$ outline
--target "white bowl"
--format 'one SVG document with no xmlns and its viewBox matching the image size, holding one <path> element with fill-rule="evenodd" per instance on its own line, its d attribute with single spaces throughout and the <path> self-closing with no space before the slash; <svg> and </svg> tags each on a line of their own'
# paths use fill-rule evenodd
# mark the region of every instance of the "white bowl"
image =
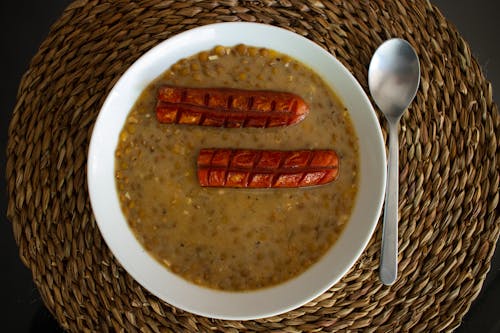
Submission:
<svg viewBox="0 0 500 333">
<path fill-rule="evenodd" d="M 386 170 L 385 148 L 378 120 L 368 98 L 359 84 L 347 69 L 329 53 L 309 40 L 287 30 L 267 25 L 251 23 L 220 23 L 196 28 L 179 34 L 161 43 L 143 55 L 124 73 L 109 94 L 97 118 L 93 131 L 88 154 L 88 185 L 93 212 L 102 235 L 114 255 L 131 276 L 145 288 L 164 301 L 184 310 L 207 317 L 236 320 L 249 320 L 280 314 L 301 306 L 324 292 L 337 282 L 352 266 L 365 248 L 375 229 L 381 210 L 385 188 Z M 360 158 L 360 179 L 359 190 L 350 220 L 338 240 L 321 259 L 302 274 L 289 281 L 270 288 L 246 292 L 226 292 L 209 289 L 191 283 L 172 273 L 150 256 L 136 239 L 128 225 L 120 208 L 114 174 L 115 151 L 120 133 L 129 112 L 142 91 L 153 80 L 178 60 L 219 45 L 232 46 L 240 43 L 270 48 L 294 57 L 314 70 L 331 86 L 347 107 L 359 138 Z"/>
</svg>

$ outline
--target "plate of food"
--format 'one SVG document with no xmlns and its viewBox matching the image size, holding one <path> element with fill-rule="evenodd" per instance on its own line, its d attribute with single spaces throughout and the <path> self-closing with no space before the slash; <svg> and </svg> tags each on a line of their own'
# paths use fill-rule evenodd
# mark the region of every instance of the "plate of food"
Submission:
<svg viewBox="0 0 500 333">
<path fill-rule="evenodd" d="M 377 117 L 366 94 L 351 73 L 333 56 L 310 40 L 284 29 L 257 23 L 219 23 L 188 30 L 164 41 L 140 57 L 122 76 L 107 96 L 94 126 L 88 154 L 88 186 L 93 211 L 102 236 L 118 261 L 137 282 L 162 300 L 186 311 L 213 318 L 240 320 L 263 318 L 283 313 L 303 305 L 326 291 L 343 277 L 361 255 L 373 233 L 380 215 L 385 187 L 386 169 L 385 147 Z"/>
</svg>

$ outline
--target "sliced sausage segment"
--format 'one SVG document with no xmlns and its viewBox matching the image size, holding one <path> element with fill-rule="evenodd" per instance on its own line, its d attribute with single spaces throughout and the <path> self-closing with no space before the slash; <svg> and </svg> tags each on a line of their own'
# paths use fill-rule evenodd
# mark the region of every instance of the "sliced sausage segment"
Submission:
<svg viewBox="0 0 500 333">
<path fill-rule="evenodd" d="M 193 88 L 169 86 L 161 86 L 158 91 L 156 110 L 157 120 L 162 123 L 170 123 L 234 128 L 241 127 L 274 127 L 291 125 L 299 122 L 305 118 L 309 111 L 309 107 L 301 97 L 292 93 L 271 91 L 256 91 L 228 88 Z"/>
<path fill-rule="evenodd" d="M 337 179 L 339 167 L 339 159 L 334 150 L 307 150 L 285 151 L 251 150 L 243 149 L 201 149 L 197 158 L 198 178 L 200 185 L 206 187 L 275 188 L 289 188 L 322 185 Z"/>
</svg>

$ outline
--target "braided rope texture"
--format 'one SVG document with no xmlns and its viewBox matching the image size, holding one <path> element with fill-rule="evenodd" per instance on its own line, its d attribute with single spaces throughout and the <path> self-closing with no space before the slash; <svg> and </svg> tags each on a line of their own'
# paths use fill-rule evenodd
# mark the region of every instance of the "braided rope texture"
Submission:
<svg viewBox="0 0 500 333">
<path fill-rule="evenodd" d="M 500 228 L 498 209 L 500 116 L 492 97 L 492 87 L 485 79 L 467 44 L 454 28 L 430 2 L 422 0 L 316 1 L 284 0 L 240 1 L 236 0 L 178 1 L 77 0 L 70 4 L 52 28 L 22 79 L 9 129 L 7 173 L 9 199 L 8 212 L 22 261 L 31 271 L 44 302 L 64 329 L 74 332 L 199 332 L 278 331 L 282 332 L 365 331 L 409 331 L 414 332 L 451 331 L 456 328 L 478 294 L 489 268 Z M 383 40 L 393 37 L 405 38 L 415 47 L 421 61 L 421 83 L 416 99 L 402 119 L 400 134 L 400 181 L 399 280 L 391 287 L 382 286 L 378 278 L 381 225 L 361 257 L 345 277 L 327 292 L 303 307 L 275 317 L 252 321 L 227 321 L 204 318 L 174 308 L 147 292 L 126 273 L 104 243 L 92 214 L 86 185 L 86 155 L 94 122 L 104 100 L 116 81 L 135 60 L 158 43 L 180 32 L 202 25 L 226 21 L 247 21 L 271 24 L 296 32 L 314 41 L 334 55 L 351 71 L 367 92 L 367 70 L 371 55 Z M 379 118 L 386 136 L 386 124 L 379 112 Z"/>
</svg>

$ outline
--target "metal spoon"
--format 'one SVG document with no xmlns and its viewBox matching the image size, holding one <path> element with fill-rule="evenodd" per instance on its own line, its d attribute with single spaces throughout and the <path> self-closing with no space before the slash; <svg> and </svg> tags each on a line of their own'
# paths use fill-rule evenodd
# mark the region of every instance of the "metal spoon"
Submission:
<svg viewBox="0 0 500 333">
<path fill-rule="evenodd" d="M 385 42 L 377 49 L 372 58 L 368 73 L 368 81 L 370 92 L 374 100 L 387 119 L 389 130 L 389 149 L 388 168 L 383 225 L 381 260 L 379 272 L 381 281 L 386 285 L 392 285 L 397 278 L 398 236 L 399 157 L 398 126 L 401 117 L 415 96 L 420 80 L 420 67 L 417 54 L 407 41 L 395 38 Z"/>
</svg>

